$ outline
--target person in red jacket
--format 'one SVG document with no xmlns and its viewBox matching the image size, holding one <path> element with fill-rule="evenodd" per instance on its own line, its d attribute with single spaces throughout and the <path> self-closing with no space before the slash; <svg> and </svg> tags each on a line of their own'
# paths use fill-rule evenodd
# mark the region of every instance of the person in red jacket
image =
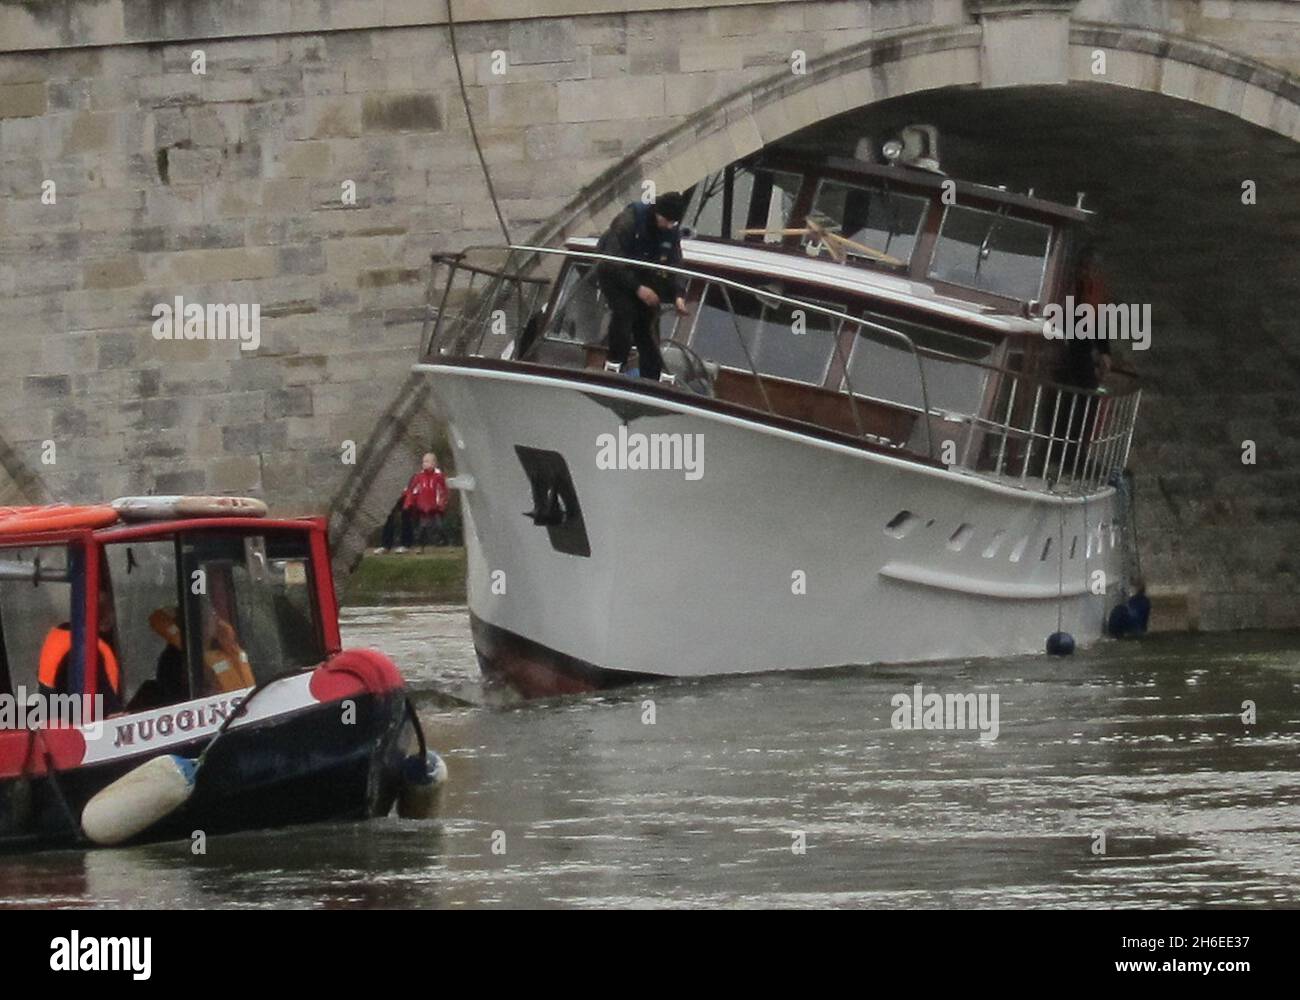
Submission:
<svg viewBox="0 0 1300 1000">
<path fill-rule="evenodd" d="M 435 539 L 433 544 L 444 545 L 448 543 L 443 521 L 443 516 L 448 506 L 449 492 L 445 476 L 437 464 L 436 454 L 430 452 L 423 456 L 421 470 L 413 475 L 402 496 L 402 506 L 405 524 L 415 529 L 404 531 L 404 544 L 410 544 L 409 534 L 413 534 L 423 550 L 431 534 Z"/>
</svg>

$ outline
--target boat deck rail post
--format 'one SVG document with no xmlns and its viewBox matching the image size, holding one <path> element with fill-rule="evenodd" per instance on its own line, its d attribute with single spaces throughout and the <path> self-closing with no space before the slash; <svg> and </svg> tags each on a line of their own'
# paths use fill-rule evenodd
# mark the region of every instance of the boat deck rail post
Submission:
<svg viewBox="0 0 1300 1000">
<path fill-rule="evenodd" d="M 1034 387 L 1034 400 L 1029 425 L 1031 429 L 1037 427 L 1038 414 L 1044 387 L 1040 384 Z M 1020 473 L 1020 478 L 1022 482 L 1027 478 L 1027 474 L 1033 450 L 1033 440 L 1032 436 L 1026 444 L 1024 457 Z"/>
<path fill-rule="evenodd" d="M 718 285 L 725 303 L 740 346 L 745 356 L 747 363 L 754 378 L 766 410 L 771 414 L 775 412 L 761 376 L 754 361 L 753 356 L 746 341 L 728 291 L 725 285 Z"/>
<path fill-rule="evenodd" d="M 1004 418 L 1002 422 L 999 448 L 994 471 L 996 475 L 1001 475 L 1005 466 L 1005 458 L 1007 442 L 1011 432 L 1011 424 L 1018 385 L 1018 380 L 1012 379 L 1007 396 L 1007 401 Z"/>
</svg>

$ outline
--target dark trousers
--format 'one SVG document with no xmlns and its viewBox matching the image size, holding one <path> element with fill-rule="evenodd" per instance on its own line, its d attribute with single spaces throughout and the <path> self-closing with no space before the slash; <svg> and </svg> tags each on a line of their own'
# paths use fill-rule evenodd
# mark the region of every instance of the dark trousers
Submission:
<svg viewBox="0 0 1300 1000">
<path fill-rule="evenodd" d="M 638 350 L 640 376 L 658 381 L 664 365 L 658 343 L 658 311 L 644 304 L 634 293 L 628 292 L 621 287 L 602 281 L 600 286 L 611 312 L 608 359 L 620 365 L 626 364 L 633 342 Z"/>
<path fill-rule="evenodd" d="M 414 512 L 403 509 L 400 501 L 392 509 L 383 529 L 381 546 L 386 549 L 393 549 L 399 541 L 402 547 L 409 548 L 413 545 L 414 522 Z"/>
<path fill-rule="evenodd" d="M 416 512 L 410 512 L 406 522 L 411 523 L 415 542 L 422 547 L 429 544 L 440 546 L 449 544 L 449 540 L 442 514 L 421 515 Z M 407 541 L 403 543 L 410 546 L 411 542 Z"/>
</svg>

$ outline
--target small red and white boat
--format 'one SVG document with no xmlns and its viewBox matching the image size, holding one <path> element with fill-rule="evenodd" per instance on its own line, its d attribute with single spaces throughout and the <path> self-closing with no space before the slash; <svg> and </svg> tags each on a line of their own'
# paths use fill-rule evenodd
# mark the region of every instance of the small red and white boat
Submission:
<svg viewBox="0 0 1300 1000">
<path fill-rule="evenodd" d="M 375 650 L 343 650 L 323 518 L 271 519 L 260 501 L 219 497 L 148 497 L 89 507 L 0 508 L 0 852 L 210 834 L 307 822 L 382 817 L 403 797 L 410 812 L 426 811 L 446 771 L 435 754 L 429 753 L 398 668 Z"/>
</svg>

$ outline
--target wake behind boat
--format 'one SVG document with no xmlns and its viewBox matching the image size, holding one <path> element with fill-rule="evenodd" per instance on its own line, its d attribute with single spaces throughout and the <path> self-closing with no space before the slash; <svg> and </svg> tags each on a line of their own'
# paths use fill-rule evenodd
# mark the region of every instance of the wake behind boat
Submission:
<svg viewBox="0 0 1300 1000">
<path fill-rule="evenodd" d="M 428 751 L 397 667 L 377 651 L 342 649 L 323 518 L 271 519 L 260 501 L 237 498 L 141 497 L 99 507 L 0 509 L 0 691 L 6 711 L 0 711 L 0 852 L 194 836 L 307 822 L 383 816 L 402 795 L 410 813 L 431 807 L 430 795 L 446 771 Z"/>
<path fill-rule="evenodd" d="M 945 177 L 915 132 L 886 150 L 891 163 L 759 155 L 695 187 L 690 210 L 719 236 L 682 240 L 682 265 L 646 268 L 678 280 L 688 309 L 659 314 L 665 374 L 656 382 L 611 369 L 601 267 L 629 262 L 600 252 L 592 239 L 571 239 L 564 248 L 479 248 L 434 257 L 445 274 L 423 362 L 448 421 L 466 524 L 469 605 L 481 669 L 532 696 L 579 691 L 646 677 L 685 677 L 1034 652 L 1055 631 L 1094 641 L 1124 588 L 1123 507 L 1115 486 L 1125 466 L 1140 394 L 1133 376 L 1112 370 L 1098 387 L 1060 380 L 1070 347 L 1044 319 L 1068 304 L 1079 282 L 1088 211 Z"/>
</svg>

